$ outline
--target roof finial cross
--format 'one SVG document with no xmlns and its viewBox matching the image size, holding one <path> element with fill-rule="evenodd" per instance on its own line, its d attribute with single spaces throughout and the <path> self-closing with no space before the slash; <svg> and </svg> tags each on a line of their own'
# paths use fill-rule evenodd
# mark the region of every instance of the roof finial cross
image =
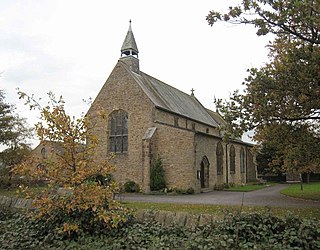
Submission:
<svg viewBox="0 0 320 250">
<path fill-rule="evenodd" d="M 191 96 L 194 96 L 194 91 L 195 91 L 192 87 L 191 92 Z"/>
</svg>

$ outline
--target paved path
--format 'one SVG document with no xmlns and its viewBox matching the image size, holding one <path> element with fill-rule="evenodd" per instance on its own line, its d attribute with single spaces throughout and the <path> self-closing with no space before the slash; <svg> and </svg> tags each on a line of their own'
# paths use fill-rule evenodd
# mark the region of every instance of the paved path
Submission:
<svg viewBox="0 0 320 250">
<path fill-rule="evenodd" d="M 250 192 L 242 192 L 220 191 L 214 191 L 206 193 L 191 195 L 156 195 L 134 194 L 126 194 L 121 196 L 121 200 L 126 201 L 138 201 L 142 202 L 165 203 L 173 203 L 196 204 L 206 204 L 229 205 L 240 205 L 243 198 L 243 205 L 256 206 L 290 207 L 316 207 L 320 208 L 320 201 L 316 201 L 306 200 L 288 197 L 284 195 L 280 194 L 280 191 L 288 186 L 288 184 L 281 184 L 273 186 L 267 188 Z"/>
</svg>

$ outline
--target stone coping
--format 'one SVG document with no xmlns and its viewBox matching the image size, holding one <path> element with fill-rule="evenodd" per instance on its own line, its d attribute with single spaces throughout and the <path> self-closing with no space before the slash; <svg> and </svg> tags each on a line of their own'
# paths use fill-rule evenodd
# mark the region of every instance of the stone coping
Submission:
<svg viewBox="0 0 320 250">
<path fill-rule="evenodd" d="M 185 227 L 193 229 L 199 226 L 209 225 L 214 223 L 218 218 L 213 215 L 207 214 L 193 214 L 185 212 L 177 212 L 157 210 L 141 209 L 135 212 L 135 216 L 137 221 L 141 223 L 144 222 L 157 222 L 165 226 L 178 226 Z M 32 209 L 32 205 L 33 201 L 32 199 L 28 199 L 18 198 L 12 197 L 0 196 L 0 205 L 8 207 L 14 209 Z"/>
<path fill-rule="evenodd" d="M 10 208 L 21 209 L 32 209 L 32 205 L 33 201 L 32 199 L 28 199 L 12 197 L 2 196 L 0 194 L 0 205 L 2 205 Z"/>
</svg>

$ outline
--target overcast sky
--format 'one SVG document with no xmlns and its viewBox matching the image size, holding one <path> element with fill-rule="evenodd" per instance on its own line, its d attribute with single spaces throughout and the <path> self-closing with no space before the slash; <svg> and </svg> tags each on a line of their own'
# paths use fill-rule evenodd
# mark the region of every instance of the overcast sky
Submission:
<svg viewBox="0 0 320 250">
<path fill-rule="evenodd" d="M 241 84 L 247 75 L 246 69 L 253 67 L 259 67 L 268 60 L 266 45 L 271 37 L 256 37 L 254 27 L 233 25 L 221 23 L 210 28 L 205 19 L 210 10 L 227 10 L 229 6 L 240 1 L 203 0 L 199 1 L 183 0 L 153 0 L 120 0 L 116 1 L 92 0 L 0 0 L 0 73 L 0 89 L 6 90 L 6 102 L 17 104 L 17 109 L 21 116 L 26 117 L 31 125 L 35 123 L 37 114 L 29 111 L 18 98 L 16 88 L 39 97 L 45 97 L 49 89 L 65 99 L 68 112 L 77 116 L 89 108 L 81 101 L 90 97 L 94 99 L 108 77 L 120 56 L 120 49 L 128 29 L 130 18 L 132 22 L 132 28 L 139 50 L 140 70 L 187 93 L 194 87 L 195 95 L 206 108 L 214 109 L 213 98 L 227 98 L 234 90 L 243 88 Z"/>
</svg>

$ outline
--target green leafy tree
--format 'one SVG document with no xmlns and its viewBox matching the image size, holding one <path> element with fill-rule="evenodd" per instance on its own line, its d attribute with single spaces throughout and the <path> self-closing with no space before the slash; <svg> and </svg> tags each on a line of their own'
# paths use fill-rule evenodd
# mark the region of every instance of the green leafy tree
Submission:
<svg viewBox="0 0 320 250">
<path fill-rule="evenodd" d="M 245 0 L 235 7 L 230 7 L 228 13 L 222 14 L 212 10 L 206 18 L 211 25 L 218 21 L 243 24 L 253 24 L 257 29 L 257 35 L 264 35 L 270 32 L 275 35 L 274 41 L 269 44 L 269 62 L 259 69 L 255 68 L 248 70 L 249 74 L 244 83 L 245 88 L 243 93 L 236 91 L 230 96 L 230 100 L 226 101 L 219 99 L 215 101 L 219 112 L 223 114 L 229 125 L 226 128 L 228 136 L 240 136 L 244 131 L 255 130 L 254 139 L 259 142 L 266 142 L 276 150 L 276 156 L 270 164 L 278 167 L 280 162 L 284 164 L 281 167 L 282 171 L 291 171 L 301 173 L 311 171 L 320 171 L 319 141 L 320 135 L 320 23 L 320 1 L 255 1 Z"/>
<path fill-rule="evenodd" d="M 14 105 L 5 102 L 5 94 L 4 90 L 0 90 L 0 144 L 4 149 L 0 152 L 0 166 L 3 168 L 1 172 L 1 178 L 7 179 L 8 187 L 10 187 L 12 183 L 11 184 L 12 175 L 10 171 L 15 164 L 17 164 L 30 154 L 31 150 L 30 146 L 26 140 L 31 137 L 32 133 L 30 128 L 25 124 L 27 124 L 25 119 L 20 117 L 15 113 L 15 109 Z"/>
<path fill-rule="evenodd" d="M 14 113 L 15 109 L 14 105 L 5 102 L 5 94 L 4 90 L 0 90 L 0 145 L 14 148 L 19 146 L 21 143 L 24 147 L 26 144 L 26 139 L 31 136 L 30 129 L 26 125 L 26 120 L 20 117 Z"/>
<path fill-rule="evenodd" d="M 150 172 L 150 187 L 151 191 L 157 191 L 165 188 L 166 187 L 165 176 L 165 172 L 162 164 L 162 160 L 158 155 L 153 161 L 151 165 Z"/>
<path fill-rule="evenodd" d="M 119 191 L 117 185 L 111 176 L 115 168 L 109 163 L 109 159 L 98 159 L 95 155 L 98 138 L 91 132 L 90 125 L 86 116 L 75 118 L 66 113 L 63 98 L 56 98 L 53 93 L 49 93 L 49 101 L 47 106 L 43 107 L 31 96 L 19 91 L 20 98 L 25 99 L 30 108 L 39 109 L 41 121 L 36 125 L 36 129 L 39 140 L 44 144 L 53 145 L 50 150 L 50 154 L 42 160 L 41 156 L 34 155 L 21 163 L 15 169 L 15 173 L 26 176 L 34 180 L 46 180 L 48 187 L 41 193 L 33 194 L 36 218 L 46 222 L 47 225 L 53 225 L 56 230 L 71 237 L 76 236 L 84 232 L 91 233 L 102 230 L 110 230 L 119 226 L 129 220 L 129 211 L 123 208 L 119 202 L 114 199 L 115 193 Z M 44 164 L 39 167 L 39 162 Z"/>
<path fill-rule="evenodd" d="M 223 21 L 235 24 L 245 24 L 254 25 L 257 29 L 257 35 L 265 35 L 269 33 L 272 33 L 278 36 L 281 35 L 290 36 L 293 38 L 305 41 L 311 44 L 320 44 L 320 35 L 319 37 L 320 23 L 319 13 L 320 7 L 320 2 L 316 0 L 241 0 L 237 6 L 231 6 L 227 12 L 223 13 L 215 11 L 210 11 L 206 18 L 208 22 L 211 26 L 218 21 Z"/>
</svg>

